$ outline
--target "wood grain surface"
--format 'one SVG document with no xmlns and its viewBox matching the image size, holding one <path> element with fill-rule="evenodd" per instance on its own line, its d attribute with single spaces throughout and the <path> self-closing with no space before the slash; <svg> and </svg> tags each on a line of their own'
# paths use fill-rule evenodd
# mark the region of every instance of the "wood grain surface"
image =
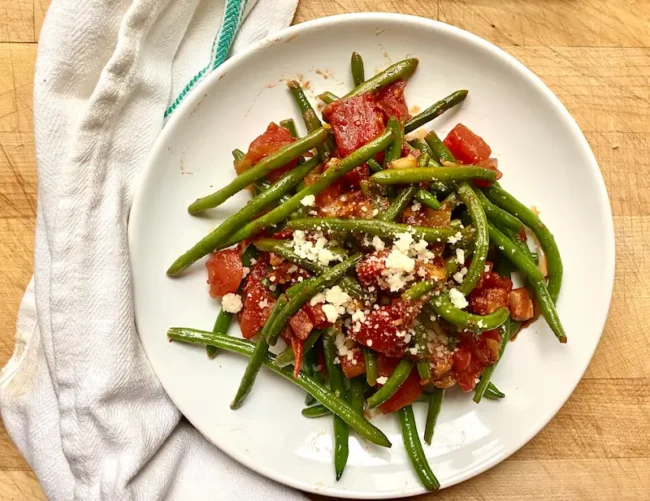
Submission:
<svg viewBox="0 0 650 501">
<path fill-rule="evenodd" d="M 650 98 L 650 2 L 637 0 L 360 0 L 301 0 L 295 23 L 336 13 L 371 11 L 401 12 L 436 19 L 464 28 L 502 47 L 538 74 L 560 98 L 581 126 L 600 164 L 612 203 L 616 233 L 617 268 L 613 301 L 604 336 L 584 378 L 566 405 L 543 431 L 516 454 L 488 472 L 458 486 L 418 499 L 434 501 L 523 500 L 650 500 L 650 332 L 644 319 L 650 318 Z M 32 100 L 33 71 L 39 32 L 50 0 L 0 0 L 0 303 L 0 364 L 4 365 L 13 350 L 16 309 L 32 272 L 32 253 L 37 187 L 33 135 Z M 0 432 L 0 500 L 46 500 L 33 473 L 2 428 Z"/>
</svg>

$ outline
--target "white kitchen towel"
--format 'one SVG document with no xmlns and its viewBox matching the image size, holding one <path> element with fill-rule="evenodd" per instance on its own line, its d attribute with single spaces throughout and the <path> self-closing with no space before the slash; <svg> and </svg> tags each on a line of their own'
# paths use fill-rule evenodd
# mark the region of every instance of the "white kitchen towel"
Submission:
<svg viewBox="0 0 650 501">
<path fill-rule="evenodd" d="M 164 116 L 205 76 L 231 53 L 290 23 L 298 0 L 53 0 L 42 31 L 35 79 L 34 110 L 39 183 L 34 277 L 23 300 L 18 318 L 15 354 L 0 375 L 0 404 L 6 429 L 36 473 L 48 498 L 54 501 L 85 500 L 247 500 L 303 499 L 302 495 L 250 472 L 204 440 L 181 416 L 160 385 L 150 367 L 135 331 L 126 232 L 128 215 L 137 178 L 164 123 Z"/>
</svg>

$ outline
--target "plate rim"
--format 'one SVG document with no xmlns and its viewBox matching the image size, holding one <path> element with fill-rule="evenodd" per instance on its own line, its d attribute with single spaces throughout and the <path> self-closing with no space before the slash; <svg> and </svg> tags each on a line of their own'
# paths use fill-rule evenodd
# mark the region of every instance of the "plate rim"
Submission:
<svg viewBox="0 0 650 501">
<path fill-rule="evenodd" d="M 606 306 L 600 313 L 598 338 L 589 354 L 589 360 L 574 384 L 565 387 L 566 395 L 550 413 L 548 419 L 542 420 L 515 449 L 506 452 L 502 451 L 488 460 L 468 469 L 443 487 L 446 488 L 468 480 L 494 467 L 522 448 L 544 428 L 557 414 L 571 396 L 582 379 L 602 338 L 611 305 L 615 274 L 615 235 L 611 205 L 603 175 L 591 147 L 576 121 L 553 91 L 531 70 L 509 53 L 490 42 L 464 29 L 435 20 L 413 15 L 377 12 L 339 14 L 313 19 L 278 31 L 253 44 L 232 57 L 198 84 L 193 91 L 179 106 L 158 135 L 145 164 L 136 179 L 127 232 L 130 266 L 133 267 L 132 249 L 137 237 L 131 223 L 139 213 L 143 191 L 142 182 L 155 167 L 153 160 L 161 153 L 168 138 L 180 124 L 189 109 L 194 109 L 200 104 L 204 93 L 213 87 L 232 67 L 252 54 L 269 46 L 285 42 L 311 29 L 343 23 L 368 22 L 386 22 L 424 26 L 477 45 L 513 67 L 513 69 L 545 96 L 549 103 L 571 129 L 588 163 L 587 167 L 596 180 L 599 205 L 603 210 L 605 241 L 602 246 L 607 260 L 603 266 L 604 288 L 607 293 Z M 267 478 L 304 492 L 353 499 L 379 499 L 402 498 L 429 492 L 422 487 L 406 490 L 354 493 L 344 489 L 314 485 L 249 463 L 245 453 L 234 450 L 226 450 L 201 433 L 188 416 L 183 413 L 204 438 L 243 466 Z M 139 331 L 136 310 L 134 306 L 135 323 L 139 341 L 158 380 L 158 371 L 150 359 Z M 168 395 L 174 405 L 178 406 L 172 397 Z"/>
</svg>

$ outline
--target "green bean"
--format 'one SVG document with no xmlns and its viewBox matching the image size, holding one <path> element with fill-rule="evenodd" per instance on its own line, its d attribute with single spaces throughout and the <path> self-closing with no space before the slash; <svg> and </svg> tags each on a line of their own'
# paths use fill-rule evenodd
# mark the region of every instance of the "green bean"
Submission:
<svg viewBox="0 0 650 501">
<path fill-rule="evenodd" d="M 390 116 L 385 127 L 393 132 L 393 141 L 386 152 L 384 160 L 384 168 L 386 168 L 394 161 L 401 157 L 402 148 L 404 140 L 404 133 L 400 121 L 394 116 Z"/>
<path fill-rule="evenodd" d="M 363 349 L 364 359 L 366 371 L 366 380 L 369 386 L 374 387 L 377 383 L 378 372 L 377 368 L 377 364 L 374 351 L 368 348 L 364 347 Z"/>
<path fill-rule="evenodd" d="M 503 356 L 505 350 L 510 338 L 510 320 L 508 320 L 500 326 L 501 341 L 498 358 L 492 365 L 485 368 L 481 376 L 480 381 L 476 387 L 473 399 L 475 403 L 480 403 L 481 400 L 490 383 L 490 379 L 497 365 Z"/>
<path fill-rule="evenodd" d="M 365 399 L 364 396 L 365 388 L 366 384 L 363 376 L 358 376 L 350 379 L 350 387 L 348 393 L 348 401 L 353 409 L 354 409 L 361 414 L 363 414 L 363 408 Z"/>
<path fill-rule="evenodd" d="M 301 112 L 302 117 L 308 132 L 310 133 L 322 128 L 322 123 L 316 114 L 313 108 L 306 97 L 299 83 L 294 80 L 292 80 L 286 83 L 293 97 Z M 328 140 L 316 146 L 321 160 L 321 162 L 326 162 L 329 158 L 331 154 L 331 150 L 328 144 Z"/>
<path fill-rule="evenodd" d="M 275 239 L 260 239 L 253 242 L 254 246 L 261 251 L 272 252 L 288 260 L 309 271 L 321 275 L 329 268 L 317 262 L 302 258 L 297 255 L 291 247 L 287 246 L 286 241 Z M 357 298 L 363 298 L 365 293 L 358 281 L 352 277 L 345 276 L 340 279 L 339 285 L 345 292 Z M 334 249 L 329 250 L 336 254 Z M 344 257 L 345 253 L 340 255 Z"/>
<path fill-rule="evenodd" d="M 326 416 L 331 415 L 331 411 L 323 405 L 316 405 L 304 408 L 301 412 L 304 417 L 311 418 L 317 418 Z"/>
<path fill-rule="evenodd" d="M 323 405 L 343 420 L 362 437 L 371 442 L 384 447 L 390 447 L 391 443 L 383 433 L 358 413 L 346 402 L 302 372 L 295 378 L 289 368 L 281 368 L 273 363 L 273 355 L 267 353 L 263 363 L 272 371 L 290 381 L 312 395 Z M 249 357 L 253 355 L 255 348 L 255 344 L 245 340 L 232 337 L 219 333 L 214 333 L 185 328 L 170 328 L 167 336 L 172 340 L 198 344 L 208 344 Z"/>
<path fill-rule="evenodd" d="M 221 248 L 227 247 L 246 239 L 266 228 L 285 219 L 293 212 L 301 207 L 301 200 L 306 196 L 318 194 L 359 165 L 365 162 L 374 155 L 387 147 L 392 139 L 391 131 L 385 131 L 382 135 L 371 141 L 329 168 L 319 177 L 317 181 L 299 192 L 288 201 L 259 218 L 247 224 L 233 235 L 228 242 L 222 244 Z"/>
<path fill-rule="evenodd" d="M 413 363 L 407 359 L 401 359 L 400 361 L 384 385 L 371 396 L 367 400 L 369 408 L 373 408 L 378 406 L 386 401 L 397 392 L 399 388 L 407 378 L 413 368 Z"/>
<path fill-rule="evenodd" d="M 464 101 L 468 93 L 468 90 L 458 90 L 434 104 L 406 122 L 405 127 L 405 132 L 408 133 L 416 129 L 432 120 L 451 108 Z"/>
<path fill-rule="evenodd" d="M 418 150 L 423 153 L 427 153 L 431 159 L 435 162 L 435 156 L 432 150 L 426 142 L 423 139 L 417 138 L 409 141 L 408 143 L 414 148 Z"/>
<path fill-rule="evenodd" d="M 431 491 L 440 489 L 440 485 L 429 465 L 423 450 L 418 434 L 413 411 L 411 404 L 399 409 L 398 412 L 404 446 L 410 461 L 415 471 L 421 482 L 426 489 Z"/>
<path fill-rule="evenodd" d="M 435 196 L 434 196 L 429 192 L 423 189 L 418 189 L 415 194 L 415 198 L 420 202 L 433 210 L 440 210 L 442 206 Z"/>
<path fill-rule="evenodd" d="M 317 96 L 320 100 L 326 104 L 329 104 L 339 99 L 338 96 L 337 96 L 332 93 L 328 91 L 322 93 Z"/>
<path fill-rule="evenodd" d="M 499 399 L 503 399 L 506 395 L 499 390 L 494 384 L 490 382 L 483 396 L 486 398 L 494 400 Z"/>
<path fill-rule="evenodd" d="M 264 177 L 274 170 L 282 167 L 309 150 L 323 143 L 328 137 L 327 129 L 321 128 L 281 148 L 276 152 L 269 155 L 261 160 L 255 165 L 238 176 L 229 184 L 212 194 L 198 199 L 189 206 L 188 210 L 192 215 L 220 205 L 234 195 L 259 179 Z"/>
<path fill-rule="evenodd" d="M 232 155 L 234 159 L 235 160 L 241 160 L 244 158 L 245 154 L 241 149 L 235 149 L 232 151 Z"/>
<path fill-rule="evenodd" d="M 325 385 L 325 379 L 321 370 L 314 367 L 313 374 L 313 379 L 321 385 Z M 311 394 L 307 393 L 305 400 L 305 405 L 313 405 L 316 401 L 314 397 Z M 315 352 L 311 351 L 310 353 L 312 354 Z"/>
<path fill-rule="evenodd" d="M 417 67 L 419 60 L 414 58 L 410 58 L 396 63 L 392 65 L 385 70 L 381 72 L 357 86 L 343 97 L 343 99 L 369 92 L 373 93 L 382 88 L 400 79 L 408 79 L 413 73 Z"/>
<path fill-rule="evenodd" d="M 549 279 L 547 287 L 553 302 L 556 303 L 561 287 L 563 271 L 563 266 L 558 247 L 552 234 L 537 215 L 517 200 L 511 194 L 500 188 L 495 186 L 491 186 L 483 190 L 490 201 L 519 219 L 523 223 L 530 228 L 537 237 L 546 256 L 548 263 Z"/>
<path fill-rule="evenodd" d="M 459 309 L 453 306 L 448 297 L 441 295 L 431 300 L 430 303 L 436 314 L 451 323 L 461 328 L 475 332 L 496 329 L 507 320 L 509 316 L 508 308 L 502 307 L 489 314 L 484 316 L 472 314 Z"/>
<path fill-rule="evenodd" d="M 462 283 L 458 286 L 458 290 L 465 295 L 469 294 L 475 286 L 483 273 L 489 247 L 488 225 L 485 213 L 481 204 L 472 187 L 467 183 L 461 183 L 458 189 L 458 195 L 468 210 L 472 219 L 472 224 L 476 231 L 473 253 L 473 258 Z"/>
<path fill-rule="evenodd" d="M 436 282 L 431 280 L 427 281 L 427 280 L 418 282 L 413 285 L 402 294 L 403 299 L 412 301 L 417 300 L 435 288 Z"/>
<path fill-rule="evenodd" d="M 417 168 L 389 169 L 373 174 L 369 180 L 382 185 L 405 184 L 440 181 L 444 182 L 472 180 L 479 179 L 493 182 L 496 178 L 496 173 L 492 170 L 481 167 L 469 166 L 461 167 L 439 167 Z"/>
<path fill-rule="evenodd" d="M 335 363 L 338 354 L 334 339 L 338 332 L 336 328 L 330 326 L 323 337 L 324 358 L 330 382 L 330 387 L 334 394 L 346 399 L 346 394 L 341 367 Z M 349 454 L 349 429 L 347 424 L 338 416 L 334 416 L 333 422 L 334 434 L 334 462 L 337 482 L 341 477 L 345 468 Z"/>
<path fill-rule="evenodd" d="M 353 52 L 351 58 L 351 70 L 354 86 L 356 87 L 362 84 L 365 80 L 365 75 L 363 59 L 357 52 Z"/>
<path fill-rule="evenodd" d="M 428 153 L 424 152 L 425 153 L 421 153 L 417 160 L 418 167 L 422 168 L 427 167 L 429 166 L 431 158 Z"/>
<path fill-rule="evenodd" d="M 293 119 L 286 119 L 281 121 L 280 122 L 280 126 L 286 128 L 290 133 L 292 137 L 297 138 L 298 138 L 298 134 L 295 122 Z"/>
<path fill-rule="evenodd" d="M 512 262 L 517 268 L 529 278 L 534 281 L 539 281 L 543 280 L 543 276 L 539 269 L 532 261 L 528 259 L 524 253 L 520 251 L 510 238 L 497 229 L 494 225 L 488 224 L 489 237 L 506 258 Z"/>
<path fill-rule="evenodd" d="M 262 210 L 278 200 L 295 186 L 312 170 L 318 165 L 318 159 L 312 159 L 298 166 L 285 174 L 268 189 L 253 199 L 238 212 L 224 221 L 221 225 L 211 232 L 178 258 L 167 271 L 168 276 L 176 275 L 201 258 L 218 247 L 239 228 Z"/>
<path fill-rule="evenodd" d="M 475 192 L 481 203 L 487 217 L 495 226 L 500 227 L 507 228 L 517 233 L 518 233 L 524 229 L 523 224 L 515 217 L 506 211 L 493 204 L 480 189 L 476 189 Z"/>
<path fill-rule="evenodd" d="M 418 226 L 388 222 L 379 220 L 346 219 L 328 218 L 311 218 L 309 219 L 296 219 L 289 222 L 287 226 L 292 229 L 312 230 L 317 229 L 336 231 L 347 231 L 364 233 L 370 235 L 384 237 L 394 237 L 398 234 L 408 232 L 412 234 L 414 238 L 424 239 L 428 242 L 440 242 L 454 235 L 457 231 L 447 228 L 437 228 Z"/>
<path fill-rule="evenodd" d="M 296 313 L 300 308 L 316 294 L 337 282 L 347 271 L 355 266 L 361 258 L 361 254 L 356 254 L 329 269 L 320 276 L 311 278 L 293 286 L 297 292 L 292 296 L 287 292 L 289 298 L 288 302 L 279 313 L 276 318 L 270 319 L 265 325 L 262 331 L 262 334 L 270 345 L 275 345 L 277 339 L 290 317 Z"/>
<path fill-rule="evenodd" d="M 441 406 L 444 395 L 444 389 L 436 388 L 429 396 L 429 403 L 426 422 L 424 437 L 425 442 L 429 445 L 431 445 L 434 432 L 435 425 L 441 409 Z"/>
<path fill-rule="evenodd" d="M 383 170 L 383 168 L 375 159 L 371 158 L 367 161 L 367 163 L 369 167 L 370 171 L 374 173 Z"/>
<path fill-rule="evenodd" d="M 427 348 L 428 340 L 426 329 L 423 324 L 419 324 L 414 327 L 415 337 L 415 345 L 418 352 L 418 356 L 425 356 L 429 353 Z M 429 382 L 431 378 L 431 365 L 429 359 L 425 358 L 416 362 L 417 370 L 422 384 L 425 384 Z"/>
<path fill-rule="evenodd" d="M 382 221 L 391 222 L 395 220 L 402 212 L 410 202 L 417 190 L 417 186 L 410 186 L 399 191 L 397 197 L 392 201 L 390 206 L 377 217 L 377 220 Z"/>
<path fill-rule="evenodd" d="M 449 150 L 440 139 L 434 131 L 432 131 L 425 136 L 425 141 L 433 152 L 432 156 L 442 163 L 457 163 L 454 157 Z"/>
<path fill-rule="evenodd" d="M 283 367 L 288 365 L 295 364 L 295 355 L 293 349 L 290 344 L 282 353 L 278 354 L 275 358 L 275 362 L 278 366 Z M 308 338 L 304 341 L 303 348 L 303 356 L 309 351 L 320 337 L 322 332 L 319 330 L 313 330 L 310 334 Z"/>
<path fill-rule="evenodd" d="M 552 331 L 561 343 L 567 343 L 567 337 L 564 329 L 561 323 L 554 301 L 541 273 L 532 260 L 526 256 L 531 253 L 526 243 L 519 240 L 518 235 L 514 235 L 512 240 L 495 228 L 490 230 L 490 235 L 497 244 L 498 248 L 506 258 L 512 262 L 520 271 L 526 275 L 535 291 L 542 313 Z"/>
</svg>

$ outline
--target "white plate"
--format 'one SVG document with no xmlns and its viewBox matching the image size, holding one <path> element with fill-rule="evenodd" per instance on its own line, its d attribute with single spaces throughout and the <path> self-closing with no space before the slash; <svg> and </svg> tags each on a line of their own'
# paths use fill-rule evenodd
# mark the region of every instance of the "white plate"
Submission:
<svg viewBox="0 0 650 501">
<path fill-rule="evenodd" d="M 283 80 L 293 76 L 310 82 L 310 98 L 327 89 L 342 96 L 350 88 L 349 61 L 353 49 L 363 55 L 368 74 L 410 55 L 420 59 L 419 68 L 407 87 L 408 104 L 423 107 L 461 87 L 471 91 L 464 105 L 432 123 L 442 135 L 460 120 L 486 139 L 504 172 L 503 185 L 525 203 L 536 206 L 556 237 L 564 260 L 565 276 L 558 306 L 570 342 L 561 346 L 543 321 L 538 321 L 509 346 L 493 380 L 508 395 L 504 401 L 473 404 L 470 395 L 450 390 L 446 396 L 432 446 L 424 449 L 444 488 L 467 479 L 502 461 L 530 440 L 558 411 L 581 378 L 598 343 L 608 311 L 614 275 L 614 239 L 610 205 L 596 161 L 578 126 L 552 92 L 519 62 L 486 41 L 454 27 L 420 18 L 392 14 L 360 14 L 325 18 L 292 27 L 227 62 L 194 90 L 173 116 L 156 143 L 133 204 L 129 230 L 137 325 L 144 348 L 161 383 L 182 412 L 209 440 L 246 466 L 275 480 L 303 490 L 342 497 L 376 499 L 411 495 L 423 492 L 403 450 L 394 415 L 373 420 L 395 445 L 385 450 L 351 438 L 349 463 L 341 482 L 334 481 L 330 419 L 307 420 L 300 415 L 305 394 L 288 383 L 263 370 L 243 409 L 231 411 L 229 406 L 247 362 L 243 358 L 225 353 L 210 361 L 202 348 L 167 342 L 167 327 L 180 326 L 211 329 L 220 304 L 208 296 L 204 263 L 195 264 L 182 278 L 168 279 L 164 272 L 173 260 L 247 200 L 243 193 L 206 217 L 190 217 L 185 209 L 191 201 L 229 182 L 234 176 L 230 150 L 245 147 L 271 122 L 290 117 L 302 123 Z M 418 424 L 423 427 L 425 416 L 423 405 L 415 405 Z"/>
</svg>

